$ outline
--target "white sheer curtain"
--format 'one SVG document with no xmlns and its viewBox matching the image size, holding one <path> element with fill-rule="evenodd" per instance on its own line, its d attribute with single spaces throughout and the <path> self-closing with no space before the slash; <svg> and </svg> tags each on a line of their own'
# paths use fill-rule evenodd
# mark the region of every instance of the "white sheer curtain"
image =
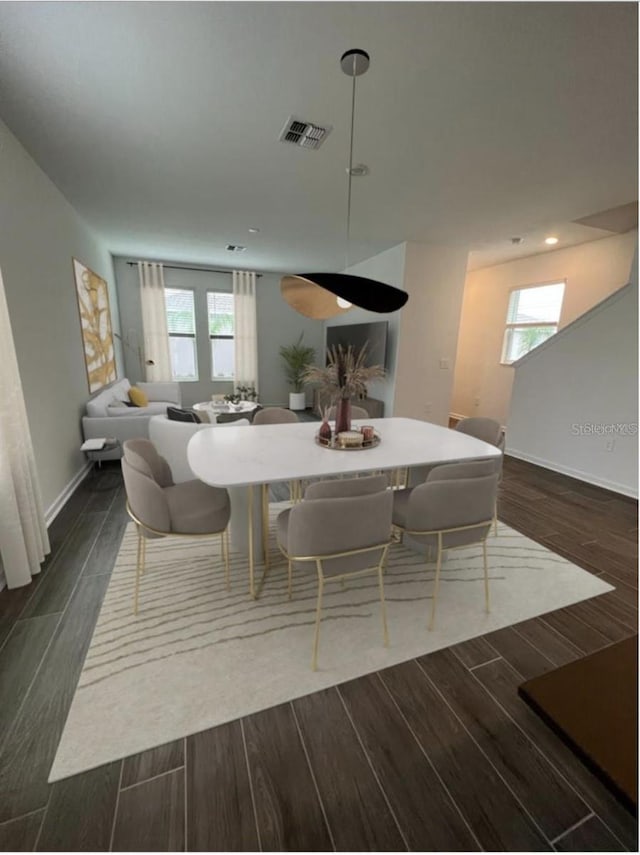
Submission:
<svg viewBox="0 0 640 855">
<path fill-rule="evenodd" d="M 242 385 L 252 385 L 258 391 L 257 325 L 256 320 L 256 276 L 254 272 L 238 271 L 232 272 L 233 284 L 235 323 L 235 386 Z"/>
<path fill-rule="evenodd" d="M 40 564 L 50 550 L 28 421 L 2 278 L 0 271 L 0 555 L 3 572 L 9 588 L 24 586 L 31 581 L 32 576 L 40 572 Z"/>
<path fill-rule="evenodd" d="M 170 349 L 167 325 L 165 298 L 165 290 L 162 264 L 138 262 L 144 339 L 145 379 L 149 381 L 172 381 Z"/>
</svg>

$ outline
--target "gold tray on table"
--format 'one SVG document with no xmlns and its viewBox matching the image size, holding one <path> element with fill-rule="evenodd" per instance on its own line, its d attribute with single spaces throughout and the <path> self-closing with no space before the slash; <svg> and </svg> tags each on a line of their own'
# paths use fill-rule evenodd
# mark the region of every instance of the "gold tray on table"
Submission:
<svg viewBox="0 0 640 855">
<path fill-rule="evenodd" d="M 320 438 L 318 433 L 315 436 L 315 442 L 322 447 L 334 450 L 349 451 L 360 451 L 370 449 L 378 446 L 381 442 L 381 436 L 375 431 L 372 440 L 364 440 L 362 443 L 357 445 L 341 444 L 337 436 L 333 435 L 330 444 Z"/>
</svg>

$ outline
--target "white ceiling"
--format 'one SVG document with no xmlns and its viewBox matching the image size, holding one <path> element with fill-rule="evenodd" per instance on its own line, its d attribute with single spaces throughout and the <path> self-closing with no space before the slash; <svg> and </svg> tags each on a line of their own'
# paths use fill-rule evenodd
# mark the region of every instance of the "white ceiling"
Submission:
<svg viewBox="0 0 640 855">
<path fill-rule="evenodd" d="M 204 3 L 0 2 L 0 115 L 74 206 L 106 239 L 113 254 L 282 271 L 326 270 L 344 267 L 346 191 L 351 82 L 340 70 L 339 58 L 346 49 L 360 47 L 371 53 L 371 69 L 358 80 L 354 161 L 369 164 L 371 175 L 354 180 L 351 263 L 404 240 L 464 244 L 485 254 L 478 263 L 495 263 L 501 252 L 531 255 L 533 243 L 512 250 L 508 239 L 515 235 L 543 235 L 574 220 L 637 198 L 637 7 L 635 3 L 472 3 L 224 2 Z M 277 141 L 289 114 L 335 127 L 319 151 L 302 150 Z M 578 242 L 608 233 L 576 225 L 566 241 Z M 224 251 L 228 242 L 248 245 L 240 257 Z"/>
</svg>

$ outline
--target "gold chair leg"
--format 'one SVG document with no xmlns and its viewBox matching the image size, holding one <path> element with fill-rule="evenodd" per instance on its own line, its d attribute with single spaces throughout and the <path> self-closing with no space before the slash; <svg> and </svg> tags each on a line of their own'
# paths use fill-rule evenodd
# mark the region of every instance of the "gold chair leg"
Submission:
<svg viewBox="0 0 640 855">
<path fill-rule="evenodd" d="M 439 585 L 442 557 L 442 536 L 441 532 L 438 532 L 438 545 L 436 565 L 436 571 L 432 601 L 431 615 L 428 627 L 429 632 L 433 629 L 435 619 L 436 605 Z"/>
<path fill-rule="evenodd" d="M 136 570 L 134 594 L 134 615 L 138 615 L 139 592 L 141 571 L 143 559 L 143 541 L 144 539 L 140 527 L 138 527 L 138 542 L 137 549 Z"/>
<path fill-rule="evenodd" d="M 288 558 L 288 599 L 291 600 L 292 598 L 292 561 Z"/>
<path fill-rule="evenodd" d="M 141 550 L 141 575 L 144 575 L 146 567 L 146 538 L 142 535 Z"/>
<path fill-rule="evenodd" d="M 493 520 L 494 530 L 494 536 L 498 537 L 498 526 L 497 505 L 497 500 L 495 505 L 494 512 Z"/>
<path fill-rule="evenodd" d="M 229 560 L 227 535 L 227 531 L 226 529 L 222 531 L 220 536 L 221 540 L 221 549 L 225 570 L 225 576 L 226 590 L 230 592 Z"/>
<path fill-rule="evenodd" d="M 248 535 L 249 557 L 249 581 L 250 595 L 252 599 L 256 599 L 254 576 L 254 547 L 253 524 L 253 485 L 247 486 L 248 494 Z"/>
<path fill-rule="evenodd" d="M 269 513 L 268 490 L 268 484 L 262 484 L 262 518 L 263 526 L 262 530 L 263 536 L 263 550 L 265 569 L 269 570 Z"/>
<path fill-rule="evenodd" d="M 381 607 L 381 611 L 383 627 L 383 632 L 384 646 L 389 647 L 389 640 L 386 610 L 386 604 L 384 595 L 383 572 L 384 557 L 378 567 L 378 576 Z"/>
<path fill-rule="evenodd" d="M 318 576 L 318 591 L 316 615 L 315 630 L 312 661 L 312 670 L 317 672 L 318 654 L 320 629 L 323 589 L 323 580 L 321 571 L 319 569 Z"/>
<path fill-rule="evenodd" d="M 485 604 L 486 612 L 489 613 L 490 611 L 489 587 L 488 570 L 487 551 L 487 547 L 486 538 L 482 542 L 483 552 L 484 574 L 485 598 Z"/>
</svg>

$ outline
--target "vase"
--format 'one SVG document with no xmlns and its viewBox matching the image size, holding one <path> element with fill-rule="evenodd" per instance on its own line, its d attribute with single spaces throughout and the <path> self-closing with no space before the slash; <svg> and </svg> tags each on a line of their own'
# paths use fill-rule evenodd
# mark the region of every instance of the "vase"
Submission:
<svg viewBox="0 0 640 855">
<path fill-rule="evenodd" d="M 321 442 L 327 445 L 331 444 L 332 433 L 331 428 L 328 421 L 325 417 L 320 427 L 319 431 L 318 436 Z"/>
<path fill-rule="evenodd" d="M 336 434 L 345 431 L 349 431 L 351 428 L 351 402 L 349 398 L 344 398 L 340 397 L 338 401 L 336 409 L 336 421 L 335 430 Z"/>
</svg>

